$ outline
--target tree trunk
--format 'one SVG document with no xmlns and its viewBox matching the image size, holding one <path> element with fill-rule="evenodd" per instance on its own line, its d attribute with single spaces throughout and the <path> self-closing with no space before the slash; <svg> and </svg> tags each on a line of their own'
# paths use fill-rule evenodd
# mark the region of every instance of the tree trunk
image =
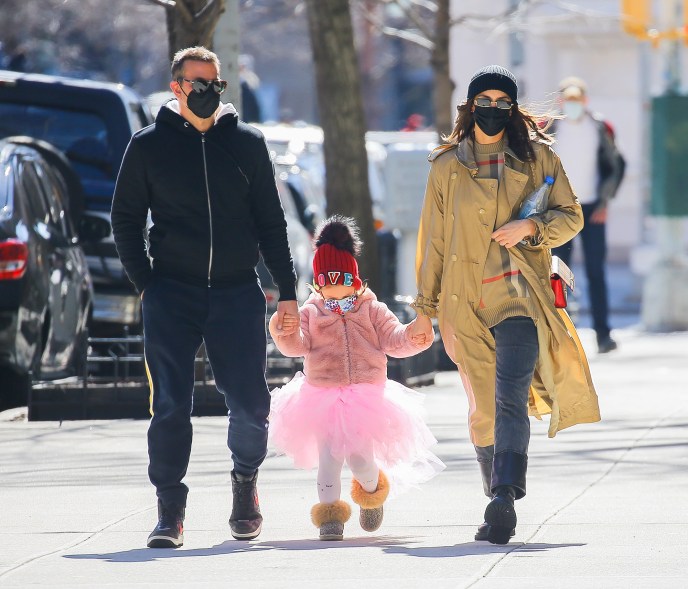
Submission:
<svg viewBox="0 0 688 589">
<path fill-rule="evenodd" d="M 450 0 L 437 0 L 437 8 L 434 46 L 431 58 L 434 79 L 433 96 L 433 101 L 437 131 L 440 136 L 450 134 L 453 127 L 453 119 L 452 96 L 455 86 L 450 76 L 449 64 L 450 14 Z"/>
<path fill-rule="evenodd" d="M 368 163 L 365 142 L 366 126 L 360 88 L 360 78 L 354 41 L 349 0 L 307 0 L 309 27 L 315 70 L 320 119 L 324 134 L 324 150 L 326 173 L 327 215 L 336 213 L 353 217 L 359 226 L 364 243 L 363 254 L 359 262 L 362 280 L 367 280 L 374 291 L 379 286 L 379 276 L 377 246 L 368 178 Z"/>
<path fill-rule="evenodd" d="M 187 47 L 202 46 L 212 50 L 213 42 L 213 35 L 220 16 L 224 10 L 225 0 L 176 0 L 174 5 L 166 9 L 168 36 L 168 47 L 170 62 L 176 52 Z"/>
</svg>

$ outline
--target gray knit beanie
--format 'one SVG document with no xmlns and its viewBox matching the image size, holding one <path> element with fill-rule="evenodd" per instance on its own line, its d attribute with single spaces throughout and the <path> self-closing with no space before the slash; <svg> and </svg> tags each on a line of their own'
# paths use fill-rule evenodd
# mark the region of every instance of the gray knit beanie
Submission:
<svg viewBox="0 0 688 589">
<path fill-rule="evenodd" d="M 467 98 L 469 101 L 479 94 L 487 90 L 500 90 L 509 96 L 514 103 L 517 103 L 518 89 L 516 78 L 510 71 L 503 67 L 498 65 L 491 65 L 478 70 L 471 79 L 468 87 Z"/>
</svg>

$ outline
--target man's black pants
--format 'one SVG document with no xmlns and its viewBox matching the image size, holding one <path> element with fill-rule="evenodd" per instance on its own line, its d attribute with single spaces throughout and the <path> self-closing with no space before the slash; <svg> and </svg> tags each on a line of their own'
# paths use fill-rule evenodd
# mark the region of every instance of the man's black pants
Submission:
<svg viewBox="0 0 688 589">
<path fill-rule="evenodd" d="M 606 223 L 591 223 L 590 217 L 598 204 L 583 204 L 582 209 L 584 220 L 584 226 L 579 235 L 582 243 L 584 264 L 588 285 L 588 289 L 594 329 L 599 339 L 608 336 L 610 332 L 608 321 L 608 296 L 605 272 L 606 254 Z M 558 256 L 569 266 L 575 238 L 560 247 L 552 249 L 552 254 Z"/>
<path fill-rule="evenodd" d="M 258 282 L 223 288 L 198 287 L 156 276 L 144 291 L 143 302 L 145 355 L 151 388 L 151 420 L 148 432 L 149 476 L 162 503 L 185 505 L 188 488 L 182 481 L 186 474 L 191 450 L 192 436 L 191 416 L 194 378 L 194 358 L 200 346 L 204 341 L 218 390 L 223 393 L 229 411 L 228 444 L 237 474 L 252 475 L 266 457 L 268 419 L 270 399 L 265 377 L 266 359 L 265 298 Z"/>
</svg>

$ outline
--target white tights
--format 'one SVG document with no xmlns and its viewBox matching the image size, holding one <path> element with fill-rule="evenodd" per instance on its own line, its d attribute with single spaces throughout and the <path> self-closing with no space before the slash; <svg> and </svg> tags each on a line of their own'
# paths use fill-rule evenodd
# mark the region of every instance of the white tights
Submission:
<svg viewBox="0 0 688 589">
<path fill-rule="evenodd" d="M 321 444 L 319 448 L 319 465 L 317 479 L 319 502 L 324 503 L 333 503 L 341 497 L 341 473 L 344 461 L 333 457 L 327 445 Z M 374 460 L 372 453 L 368 454 L 354 454 L 347 457 L 346 461 L 354 477 L 361 485 L 365 491 L 371 493 L 377 490 L 379 469 Z"/>
</svg>

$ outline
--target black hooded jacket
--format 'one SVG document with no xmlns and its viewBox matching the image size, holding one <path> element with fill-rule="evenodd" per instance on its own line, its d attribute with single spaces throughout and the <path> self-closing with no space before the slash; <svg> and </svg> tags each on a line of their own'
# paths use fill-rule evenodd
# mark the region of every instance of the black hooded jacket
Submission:
<svg viewBox="0 0 688 589">
<path fill-rule="evenodd" d="M 114 240 L 125 271 L 139 292 L 143 291 L 153 275 L 159 275 L 189 283 L 209 287 L 241 284 L 256 280 L 256 266 L 260 252 L 280 292 L 280 300 L 296 300 L 296 278 L 287 239 L 286 222 L 274 179 L 274 171 L 263 136 L 258 130 L 240 121 L 232 105 L 224 105 L 214 126 L 204 133 L 200 132 L 170 107 L 177 105 L 174 101 L 161 108 L 154 124 L 136 133 L 128 145 L 117 180 L 111 214 Z M 149 209 L 152 223 L 148 235 L 149 247 L 147 252 L 144 236 Z"/>
</svg>

